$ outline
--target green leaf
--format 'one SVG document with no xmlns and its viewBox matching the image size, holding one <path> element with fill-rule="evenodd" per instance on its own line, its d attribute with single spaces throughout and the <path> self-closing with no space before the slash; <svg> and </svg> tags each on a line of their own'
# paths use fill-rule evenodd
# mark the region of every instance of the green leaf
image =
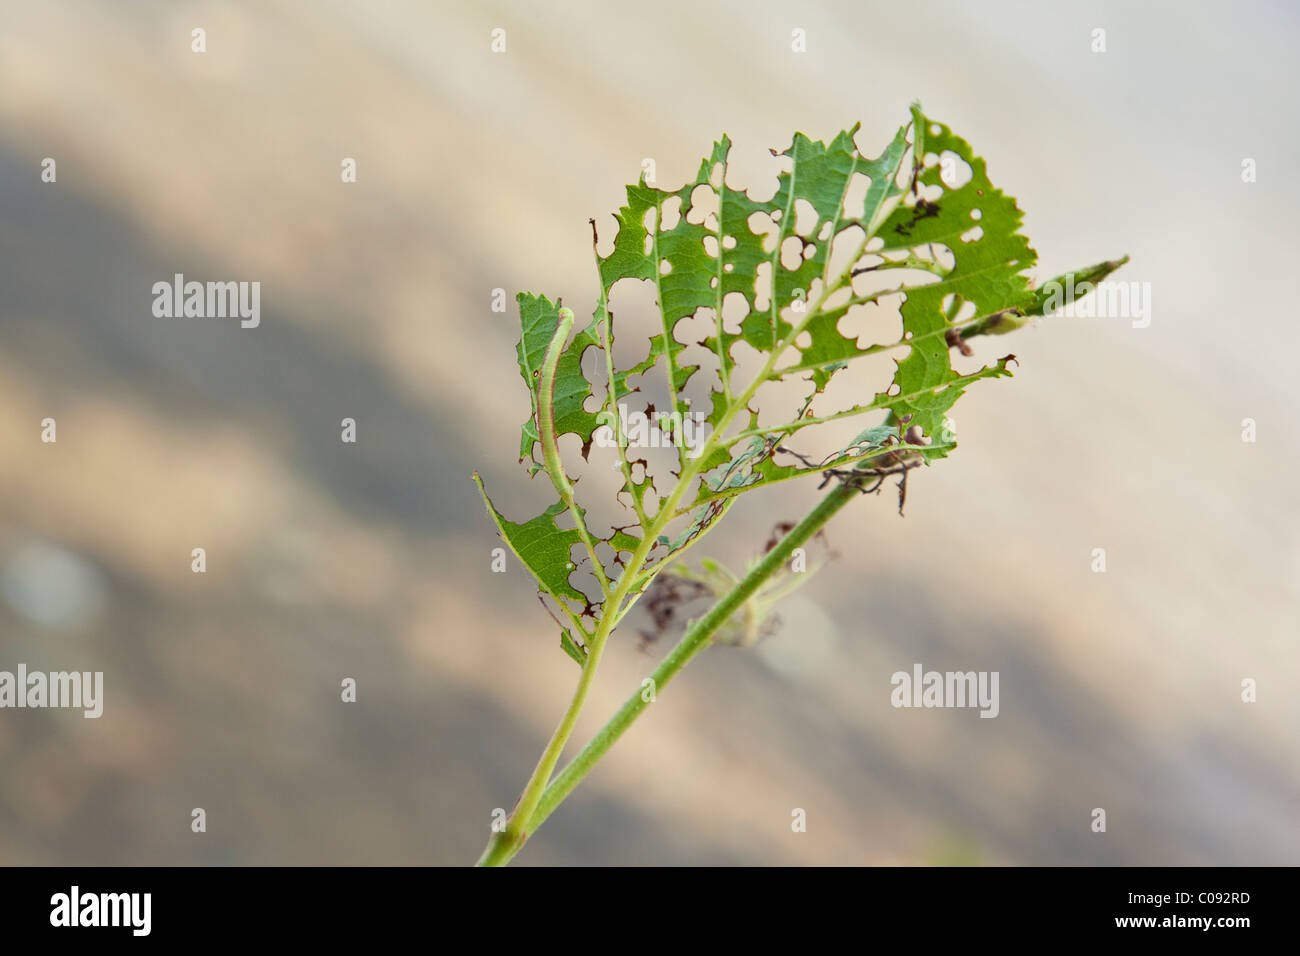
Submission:
<svg viewBox="0 0 1300 956">
<path fill-rule="evenodd" d="M 519 369 L 530 390 L 532 415 L 522 428 L 521 457 L 534 475 L 541 467 L 538 388 L 545 357 L 558 355 L 551 408 L 555 436 L 578 435 L 586 459 L 598 429 L 652 372 L 662 374 L 670 414 L 687 411 L 686 388 L 710 390 L 709 437 L 697 458 L 680 448 L 675 487 L 658 487 L 633 446 L 618 451 L 623 488 L 637 511 L 632 524 L 603 539 L 590 534 L 553 448 L 546 468 L 562 499 L 522 525 L 504 519 L 483 495 L 499 531 L 539 583 L 582 631 L 579 615 L 599 619 L 612 592 L 618 589 L 621 616 L 672 558 L 708 534 L 739 495 L 782 481 L 904 462 L 930 464 L 956 448 L 944 424 L 954 404 L 973 382 L 1010 375 L 1011 354 L 967 372 L 953 367 L 953 349 L 971 355 L 968 339 L 1013 331 L 1049 306 L 1049 287 L 1035 288 L 1028 276 L 1037 256 L 1020 230 L 1023 216 L 1015 201 L 991 183 L 984 160 L 960 137 L 913 106 L 910 119 L 875 157 L 858 149 L 856 126 L 822 142 L 797 132 L 782 153 L 775 192 L 761 199 L 727 181 L 731 140 L 721 136 L 690 181 L 677 189 L 661 189 L 644 180 L 627 188 L 610 254 L 595 257 L 600 283 L 591 322 L 565 343 L 560 335 L 560 305 L 539 294 L 520 293 Z M 615 334 L 608 302 L 623 279 L 653 283 L 660 316 L 641 360 L 618 369 L 602 354 L 612 379 L 597 395 L 581 370 L 584 352 L 611 347 Z M 835 453 L 814 459 L 794 448 L 805 428 L 873 413 L 880 418 Z M 822 409 L 833 377 L 855 375 L 855 359 L 890 352 L 896 360 L 889 382 L 852 382 L 860 397 L 847 408 Z M 793 420 L 760 426 L 759 386 L 793 377 L 807 383 L 806 397 Z M 897 338 L 865 345 L 843 329 L 846 318 L 863 310 L 887 315 L 896 307 L 902 323 Z M 606 592 L 605 600 L 590 601 L 570 583 L 574 545 L 584 546 Z M 1056 281 L 1100 282 L 1126 258 L 1067 273 Z M 710 382 L 692 384 L 702 365 L 684 354 L 696 344 L 717 356 Z M 682 322 L 709 318 L 712 330 L 698 343 L 686 344 Z M 740 375 L 745 352 L 759 354 L 758 377 Z M 566 629 L 562 646 L 576 661 L 583 650 Z M 724 307 L 744 313 L 738 325 L 721 321 Z M 575 527 L 562 529 L 555 521 L 568 510 Z"/>
<path fill-rule="evenodd" d="M 501 535 L 515 555 L 537 580 L 540 590 L 564 604 L 568 601 L 575 602 L 584 609 L 588 604 L 587 598 L 568 581 L 575 568 L 571 556 L 571 549 L 582 542 L 576 529 L 560 529 L 555 520 L 567 510 L 561 502 L 556 502 L 535 518 L 522 523 L 511 522 L 499 513 L 491 501 L 476 473 L 475 477 L 489 512 Z"/>
<path fill-rule="evenodd" d="M 580 620 L 581 616 L 596 617 L 603 605 L 603 601 L 592 601 L 571 583 L 570 578 L 578 570 L 571 557 L 574 547 L 581 544 L 581 538 L 576 528 L 560 528 L 556 521 L 568 510 L 559 500 L 534 518 L 522 523 L 512 522 L 498 511 L 488 495 L 479 476 L 476 472 L 473 477 L 489 513 L 500 535 L 520 562 L 535 578 L 540 593 L 551 597 L 580 633 L 587 633 Z M 640 541 L 619 529 L 603 540 L 610 546 L 619 561 L 636 549 Z M 585 520 L 585 510 L 578 508 L 578 520 Z"/>
<path fill-rule="evenodd" d="M 559 303 L 553 303 L 544 296 L 522 293 L 516 297 L 520 308 L 522 335 L 516 349 L 520 373 L 530 390 L 532 415 L 522 428 L 521 462 L 527 461 L 530 475 L 542 468 L 537 460 L 540 450 L 536 447 L 540 440 L 537 418 L 537 387 L 542 361 L 559 321 Z M 584 404 L 592 395 L 592 387 L 581 371 L 582 354 L 591 346 L 600 347 L 597 319 L 575 335 L 561 356 L 556 374 L 553 407 L 557 437 L 567 434 L 577 434 L 583 442 L 583 458 L 587 457 L 598 415 L 585 411 Z"/>
<path fill-rule="evenodd" d="M 616 216 L 619 226 L 612 253 L 600 262 L 600 273 L 606 297 L 622 278 L 646 279 L 656 282 L 663 335 L 653 340 L 645 362 L 667 362 L 674 410 L 678 407 L 678 396 L 698 367 L 679 363 L 684 346 L 674 334 L 678 323 L 705 308 L 713 313 L 716 331 L 702 343 L 719 356 L 723 397 L 734 392 L 730 381 L 737 365 L 732 348 L 741 340 L 760 351 L 770 351 L 792 327 L 781 313 L 796 302 L 803 302 L 815 284 L 824 281 L 833 237 L 854 226 L 865 229 L 903 192 L 894 182 L 906 152 L 905 128 L 900 130 L 886 150 L 874 160 L 861 157 L 852 139 L 858 127 L 838 134 L 828 145 L 796 133 L 791 146 L 780 155 L 792 160 L 792 168 L 779 174 L 777 192 L 768 200 L 758 201 L 726 184 L 730 140 L 724 135 L 702 163 L 694 180 L 671 192 L 642 183 L 627 188 L 628 203 Z M 742 296 L 748 312 L 737 335 L 718 326 L 724 298 L 734 292 Z M 847 352 L 832 329 L 815 329 L 813 350 L 827 364 Z M 872 178 L 861 211 L 847 211 L 842 206 L 851 182 L 858 173 Z M 782 243 L 795 239 L 804 251 L 796 269 L 781 266 Z M 815 224 L 796 231 L 800 203 L 807 203 L 816 214 Z M 712 194 L 711 213 L 694 215 L 696 194 L 702 190 Z M 773 233 L 754 232 L 749 223 L 754 215 L 769 217 Z M 676 217 L 671 228 L 660 230 L 668 206 Z M 772 270 L 765 285 L 755 281 L 761 267 Z M 819 230 L 830 230 L 827 238 L 818 238 Z"/>
<path fill-rule="evenodd" d="M 587 651 L 575 641 L 568 630 L 561 630 L 560 637 L 560 645 L 562 650 L 581 667 L 585 666 L 587 658 Z"/>
</svg>

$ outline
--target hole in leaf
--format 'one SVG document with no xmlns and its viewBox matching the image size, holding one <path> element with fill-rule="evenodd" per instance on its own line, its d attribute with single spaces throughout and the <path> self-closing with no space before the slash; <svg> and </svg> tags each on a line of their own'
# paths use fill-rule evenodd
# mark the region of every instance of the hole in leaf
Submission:
<svg viewBox="0 0 1300 956">
<path fill-rule="evenodd" d="M 806 238 L 811 237 L 819 221 L 819 217 L 813 205 L 807 199 L 802 198 L 795 200 L 794 207 L 795 218 L 794 227 L 794 234 Z"/>
<path fill-rule="evenodd" d="M 762 238 L 761 247 L 764 253 L 770 255 L 775 247 L 776 237 L 778 233 L 778 228 L 775 223 L 775 212 L 770 215 L 762 212 L 754 212 L 747 218 L 747 224 L 752 234 Z"/>
<path fill-rule="evenodd" d="M 902 317 L 896 306 L 884 307 L 874 304 L 863 304 L 850 307 L 837 323 L 836 330 L 843 337 L 853 341 L 858 349 L 898 342 L 902 333 Z"/>
<path fill-rule="evenodd" d="M 754 310 L 764 313 L 770 309 L 773 271 L 772 264 L 768 261 L 760 262 L 755 271 L 754 295 L 752 300 Z"/>
<path fill-rule="evenodd" d="M 960 324 L 974 318 L 977 311 L 976 303 L 955 294 L 949 294 L 942 299 L 941 306 L 944 315 L 948 322 Z"/>
<path fill-rule="evenodd" d="M 673 327 L 673 336 L 676 341 L 685 345 L 694 343 L 712 334 L 715 326 L 713 309 L 706 307 L 701 307 L 693 313 L 678 320 Z M 685 364 L 683 358 L 679 355 L 678 360 L 679 364 Z"/>
<path fill-rule="evenodd" d="M 749 304 L 744 295 L 738 292 L 730 292 L 723 298 L 722 308 L 723 328 L 728 334 L 737 335 L 741 333 L 741 324 L 750 311 Z"/>
<path fill-rule="evenodd" d="M 973 171 L 971 167 L 961 156 L 950 150 L 945 150 L 940 156 L 940 177 L 945 187 L 949 189 L 958 189 L 970 182 L 973 177 Z"/>
<path fill-rule="evenodd" d="M 621 370 L 632 368 L 647 357 L 647 342 L 657 331 L 662 335 L 662 320 L 655 302 L 655 283 L 651 280 L 624 278 L 617 281 L 611 289 L 609 305 L 613 318 L 615 368 Z M 627 387 L 637 388 L 639 376 L 633 376 Z"/>
<path fill-rule="evenodd" d="M 789 236 L 782 242 L 780 258 L 781 265 L 788 271 L 794 271 L 798 269 L 802 261 L 803 242 L 798 236 Z"/>
<path fill-rule="evenodd" d="M 852 225 L 836 234 L 830 241 L 830 275 L 837 275 L 851 264 L 849 259 L 857 250 L 862 241 L 865 232 L 859 225 Z"/>
<path fill-rule="evenodd" d="M 597 556 L 604 566 L 608 567 L 613 563 L 613 559 L 616 553 L 613 547 L 607 541 L 597 541 L 595 549 Z"/>
<path fill-rule="evenodd" d="M 600 348 L 590 347 L 585 350 L 580 360 L 582 373 L 592 388 L 592 392 L 583 399 L 582 407 L 585 412 L 595 414 L 602 408 L 607 395 L 606 370 L 604 353 Z"/>
<path fill-rule="evenodd" d="M 850 219 L 861 219 L 865 214 L 865 200 L 871 182 L 870 177 L 863 173 L 853 173 L 843 203 L 843 215 Z"/>
<path fill-rule="evenodd" d="M 756 349 L 742 338 L 732 345 L 730 356 L 735 363 L 731 375 L 733 382 L 751 382 L 766 362 L 767 354 Z"/>
<path fill-rule="evenodd" d="M 671 196 L 662 203 L 659 224 L 659 233 L 672 231 L 680 223 L 682 202 L 679 196 Z"/>
<path fill-rule="evenodd" d="M 690 195 L 690 207 L 685 218 L 687 222 L 696 225 L 702 225 L 708 216 L 712 215 L 716 216 L 719 209 L 719 196 L 709 185 L 701 184 L 693 189 Z"/>
<path fill-rule="evenodd" d="M 642 496 L 642 500 L 643 508 L 649 518 L 653 518 L 657 515 L 661 502 L 660 498 L 654 491 L 652 485 L 647 485 L 643 491 Z"/>
<path fill-rule="evenodd" d="M 808 385 L 800 376 L 793 376 L 787 380 L 771 381 L 765 383 L 756 391 L 752 407 L 759 409 L 759 427 L 768 427 L 792 420 L 807 397 Z M 799 361 L 802 357 L 796 352 L 792 351 L 781 359 L 781 365 Z M 733 456 L 746 446 L 741 444 L 733 447 Z"/>
<path fill-rule="evenodd" d="M 922 257 L 931 260 L 943 269 L 950 270 L 955 267 L 956 261 L 955 255 L 950 247 L 942 243 L 931 243 L 923 248 Z"/>
</svg>

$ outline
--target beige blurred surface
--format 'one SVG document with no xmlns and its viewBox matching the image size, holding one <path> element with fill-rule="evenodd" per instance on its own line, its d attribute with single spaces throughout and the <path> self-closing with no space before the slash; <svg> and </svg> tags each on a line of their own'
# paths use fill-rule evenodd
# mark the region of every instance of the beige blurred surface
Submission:
<svg viewBox="0 0 1300 956">
<path fill-rule="evenodd" d="M 997 184 L 1019 199 L 1042 277 L 1128 252 L 1125 278 L 1152 284 L 1151 327 L 1116 319 L 1053 319 L 978 352 L 986 360 L 1006 343 L 1021 360 L 1014 380 L 978 384 L 956 409 L 962 449 L 912 480 L 905 519 L 887 498 L 863 500 L 829 533 L 840 558 L 782 610 L 784 628 L 761 653 L 711 649 L 674 685 L 519 857 L 529 863 L 1300 863 L 1298 405 L 1292 284 L 1298 254 L 1296 12 L 1281 5 L 1120 4 L 453 4 L 440 2 L 2 3 L 0 21 L 0 665 L 105 671 L 105 715 L 0 711 L 0 863 L 465 863 L 478 855 L 495 807 L 510 809 L 576 678 L 524 573 L 490 574 L 493 532 L 468 476 L 479 468 L 503 511 L 523 520 L 547 502 L 514 463 L 528 399 L 514 363 L 515 317 L 490 311 L 492 289 L 539 291 L 589 309 L 595 289 L 587 217 L 603 228 L 649 156 L 663 185 L 684 181 L 723 130 L 734 139 L 732 179 L 758 187 L 796 127 L 819 139 L 861 120 L 860 143 L 886 143 L 914 98 L 973 143 Z M 262 327 L 154 319 L 150 286 L 175 274 L 262 282 Z M 912 666 L 1001 672 L 1001 715 L 891 709 L 889 674 Z M 762 491 L 738 505 L 704 550 L 737 563 L 816 496 L 805 488 Z M 654 665 L 627 634 L 613 643 L 579 733 L 590 733 Z M 358 420 L 358 444 L 339 442 L 340 418 Z M 357 158 L 358 183 L 338 182 L 343 156 Z M 340 679 L 358 680 L 358 703 L 339 702 Z M 191 548 L 207 548 L 208 573 L 190 573 Z M 1091 808 L 1107 809 L 1108 833 L 1089 832 Z M 57 158 L 58 184 L 39 182 L 45 156 Z M 190 833 L 192 807 L 206 808 L 208 833 Z M 57 418 L 58 443 L 39 442 L 44 417 Z M 1242 678 L 1258 681 L 1258 703 L 1239 701 Z M 507 30 L 507 53 L 489 52 L 492 28 Z M 207 30 L 207 53 L 189 52 L 193 27 Z M 808 833 L 790 832 L 794 807 L 808 811 Z M 1242 158 L 1258 161 L 1258 183 L 1241 182 Z M 791 53 L 792 29 L 807 30 L 808 53 Z M 1107 549 L 1108 573 L 1089 570 L 1095 547 Z M 1240 441 L 1242 419 L 1258 421 L 1258 442 Z M 1107 53 L 1090 52 L 1095 27 L 1107 29 Z"/>
</svg>

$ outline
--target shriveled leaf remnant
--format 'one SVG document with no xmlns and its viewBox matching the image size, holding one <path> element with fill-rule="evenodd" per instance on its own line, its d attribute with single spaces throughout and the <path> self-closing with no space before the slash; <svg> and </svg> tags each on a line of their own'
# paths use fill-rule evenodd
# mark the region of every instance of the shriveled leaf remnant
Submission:
<svg viewBox="0 0 1300 956">
<path fill-rule="evenodd" d="M 674 577 L 653 592 L 652 612 L 671 594 L 718 597 L 723 619 L 707 616 L 708 640 L 751 644 L 786 585 L 771 580 L 788 539 L 739 579 L 711 561 L 692 571 L 675 560 L 708 534 L 741 495 L 808 475 L 841 487 L 875 491 L 886 476 L 906 474 L 948 455 L 956 445 L 947 417 L 958 399 L 975 381 L 1010 376 L 1014 355 L 993 356 L 980 366 L 952 361 L 974 355 L 971 339 L 1014 331 L 1044 312 L 1050 298 L 1027 277 L 1038 256 L 1020 231 L 1023 216 L 1015 201 L 990 183 L 985 163 L 967 142 L 914 106 L 908 121 L 876 156 L 859 151 L 856 126 L 822 143 L 797 132 L 783 153 L 775 193 L 760 200 L 729 182 L 730 139 L 721 137 L 689 183 L 669 191 L 642 180 L 627 189 L 610 253 L 595 256 L 598 281 L 589 322 L 542 294 L 520 293 L 518 364 L 532 401 L 522 432 L 519 458 L 531 475 L 545 471 L 558 498 L 533 519 L 515 523 L 499 513 L 478 482 L 498 532 L 536 581 L 544 603 L 561 626 L 560 648 L 583 669 L 578 691 L 511 820 L 504 860 L 520 846 L 584 697 L 609 634 L 662 572 Z M 559 441 L 575 435 L 585 461 L 596 446 L 614 448 L 627 524 L 606 535 L 593 534 L 560 453 Z M 651 284 L 658 312 L 655 332 L 640 362 L 616 368 L 611 300 L 623 280 Z M 620 417 L 651 378 L 662 381 L 657 413 L 677 452 L 674 471 L 653 475 Z M 765 383 L 796 382 L 804 397 L 788 420 L 761 419 L 756 397 Z M 815 452 L 810 428 L 866 416 L 854 439 L 828 454 Z M 845 326 L 862 316 L 895 315 L 895 336 L 867 346 Z M 891 374 L 873 387 L 854 374 L 859 359 L 885 353 L 895 358 Z M 1126 261 L 1118 259 L 1069 273 L 1097 283 Z M 848 407 L 825 407 L 833 380 L 838 394 L 856 394 Z M 692 439 L 684 422 L 698 411 L 705 427 Z M 821 530 L 798 524 L 790 534 L 804 538 Z M 600 369 L 594 383 L 583 371 Z"/>
</svg>

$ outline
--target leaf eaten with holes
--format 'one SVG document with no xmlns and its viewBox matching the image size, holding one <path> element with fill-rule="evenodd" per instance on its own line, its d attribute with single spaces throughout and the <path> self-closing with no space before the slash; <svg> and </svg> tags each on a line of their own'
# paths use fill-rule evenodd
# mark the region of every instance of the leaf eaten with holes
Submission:
<svg viewBox="0 0 1300 956">
<path fill-rule="evenodd" d="M 559 303 L 553 303 L 544 296 L 521 292 L 517 298 L 520 310 L 522 335 L 516 349 L 520 373 L 529 389 L 532 411 L 530 418 L 523 424 L 520 461 L 526 463 L 531 476 L 540 470 L 537 447 L 540 440 L 537 415 L 537 387 L 543 359 L 559 322 Z M 597 319 L 593 319 L 587 328 L 575 335 L 563 351 L 559 360 L 554 385 L 553 412 L 557 436 L 576 433 L 583 442 L 583 458 L 587 457 L 594 431 L 598 424 L 596 414 L 587 412 L 583 406 L 593 393 L 591 385 L 581 371 L 582 356 L 589 347 L 599 347 Z"/>
<path fill-rule="evenodd" d="M 1021 230 L 1023 216 L 1015 201 L 991 183 L 985 163 L 964 140 L 914 106 L 907 122 L 877 154 L 860 150 L 856 126 L 822 142 L 797 132 L 785 151 L 772 151 L 778 165 L 775 190 L 743 190 L 731 182 L 729 137 L 719 138 L 691 181 L 676 189 L 661 189 L 645 179 L 627 189 L 609 254 L 595 253 L 599 281 L 590 322 L 570 335 L 573 314 L 545 296 L 521 293 L 518 362 L 533 407 L 522 430 L 521 457 L 531 475 L 545 470 L 560 498 L 530 522 L 511 523 L 483 496 L 502 537 L 536 579 L 552 613 L 564 614 L 562 646 L 578 663 L 605 613 L 620 617 L 674 558 L 709 534 L 740 495 L 803 476 L 845 481 L 931 463 L 955 449 L 949 412 L 976 381 L 1009 376 L 1014 355 L 974 363 L 973 339 L 1013 331 L 1042 313 L 1052 298 L 1028 278 L 1037 256 Z M 629 512 L 629 524 L 599 536 L 589 528 L 557 446 L 560 438 L 576 435 L 587 465 L 601 453 L 620 476 L 619 504 Z M 656 328 L 640 360 L 615 368 L 612 299 L 624 281 L 652 286 L 657 307 Z M 675 443 L 676 472 L 654 476 L 620 416 L 630 396 L 655 381 L 660 415 Z M 876 420 L 830 454 L 813 454 L 805 430 L 860 416 Z M 792 418 L 762 414 L 766 384 L 792 382 L 805 396 Z M 889 353 L 895 362 L 882 381 L 870 381 L 858 359 Z M 1096 283 L 1126 261 L 1117 259 L 1066 275 Z M 691 441 L 684 424 L 693 407 L 705 408 L 703 433 Z M 870 342 L 857 329 L 864 323 L 891 332 Z M 597 382 L 584 375 L 584 356 L 595 349 Z M 574 584 L 574 575 L 590 576 L 592 597 Z"/>
</svg>

